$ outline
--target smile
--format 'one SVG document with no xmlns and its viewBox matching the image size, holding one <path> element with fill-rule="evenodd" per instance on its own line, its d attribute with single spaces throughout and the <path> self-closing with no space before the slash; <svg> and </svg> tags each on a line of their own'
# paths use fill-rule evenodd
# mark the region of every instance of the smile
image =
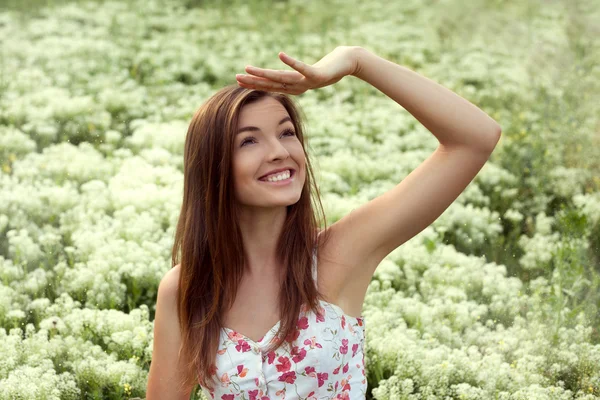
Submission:
<svg viewBox="0 0 600 400">
<path fill-rule="evenodd" d="M 286 185 L 294 181 L 295 177 L 295 171 L 291 169 L 290 173 L 290 177 L 286 179 L 277 181 L 269 181 L 261 179 L 259 179 L 260 182 L 275 186 L 279 186 Z"/>
</svg>

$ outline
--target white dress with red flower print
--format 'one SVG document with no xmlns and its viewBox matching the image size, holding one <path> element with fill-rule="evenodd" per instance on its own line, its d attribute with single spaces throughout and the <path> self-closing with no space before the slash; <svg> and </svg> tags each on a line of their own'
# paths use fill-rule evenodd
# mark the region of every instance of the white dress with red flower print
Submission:
<svg viewBox="0 0 600 400">
<path fill-rule="evenodd" d="M 230 400 L 236 399 L 255 400 L 284 399 L 331 400 L 345 399 L 354 400 L 362 400 L 366 398 L 367 382 L 365 374 L 364 352 L 365 348 L 365 329 L 364 316 L 354 317 L 348 315 L 337 305 L 320 300 L 320 315 L 316 315 L 303 304 L 297 324 L 298 337 L 291 345 L 286 342 L 274 352 L 264 353 L 269 341 L 274 338 L 281 321 L 273 327 L 257 342 L 228 328 L 221 329 L 221 339 L 214 370 L 218 383 L 213 393 L 203 386 L 202 391 L 208 399 Z M 317 283 L 316 252 L 313 257 L 313 278 Z"/>
</svg>

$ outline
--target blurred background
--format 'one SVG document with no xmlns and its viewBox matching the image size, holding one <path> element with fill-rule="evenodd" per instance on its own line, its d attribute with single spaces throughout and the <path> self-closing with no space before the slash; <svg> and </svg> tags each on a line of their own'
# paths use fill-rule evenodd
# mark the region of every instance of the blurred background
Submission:
<svg viewBox="0 0 600 400">
<path fill-rule="evenodd" d="M 436 81 L 477 105 L 502 126 L 502 137 L 489 162 L 456 202 L 430 227 L 389 255 L 377 270 L 365 299 L 368 399 L 598 399 L 600 395 L 600 0 L 581 0 L 233 1 L 168 0 L 74 1 L 0 0 L 0 399 L 104 399 L 143 398 L 152 349 L 152 326 L 158 283 L 170 266 L 170 251 L 181 200 L 183 144 L 190 119 L 202 102 L 245 70 L 245 65 L 290 70 L 276 57 L 280 50 L 311 65 L 340 45 L 358 45 Z M 373 87 L 351 76 L 334 85 L 295 97 L 305 114 L 309 146 L 329 224 L 396 185 L 434 150 L 438 142 L 413 116 Z"/>
</svg>

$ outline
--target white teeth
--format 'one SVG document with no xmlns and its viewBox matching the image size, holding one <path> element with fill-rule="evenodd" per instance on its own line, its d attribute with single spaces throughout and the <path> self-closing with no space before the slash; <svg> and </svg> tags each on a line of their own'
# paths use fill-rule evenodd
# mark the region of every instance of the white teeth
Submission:
<svg viewBox="0 0 600 400">
<path fill-rule="evenodd" d="M 289 170 L 286 171 L 277 175 L 270 175 L 264 178 L 265 180 L 273 182 L 288 179 L 291 175 L 291 171 Z"/>
</svg>

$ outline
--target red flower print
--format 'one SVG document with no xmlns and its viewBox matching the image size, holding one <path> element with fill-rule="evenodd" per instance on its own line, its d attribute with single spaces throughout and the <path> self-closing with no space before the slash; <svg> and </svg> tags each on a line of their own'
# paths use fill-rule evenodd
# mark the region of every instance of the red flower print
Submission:
<svg viewBox="0 0 600 400">
<path fill-rule="evenodd" d="M 325 382 L 328 378 L 328 373 L 317 373 L 318 382 L 318 386 L 321 387 Z"/>
<path fill-rule="evenodd" d="M 250 345 L 245 341 L 246 340 L 240 339 L 235 347 L 238 352 L 247 352 L 251 350 L 251 349 Z"/>
<path fill-rule="evenodd" d="M 296 346 L 294 346 L 291 353 L 292 357 L 292 362 L 297 363 L 301 361 L 306 357 L 306 353 L 307 353 L 305 349 L 300 349 Z"/>
<path fill-rule="evenodd" d="M 345 317 L 346 316 L 342 315 L 341 320 L 341 325 L 342 329 L 345 329 L 346 321 Z"/>
<path fill-rule="evenodd" d="M 353 344 L 352 349 L 352 356 L 353 358 L 356 354 L 358 350 L 359 346 L 359 344 Z"/>
<path fill-rule="evenodd" d="M 241 334 L 237 332 L 229 330 L 227 333 L 228 338 L 232 341 L 235 342 L 244 339 L 244 336 Z"/>
<path fill-rule="evenodd" d="M 305 373 L 310 376 L 314 376 L 316 375 L 315 373 L 316 371 L 314 367 L 308 366 L 305 369 Z"/>
<path fill-rule="evenodd" d="M 268 364 L 272 364 L 276 356 L 276 353 L 274 351 L 270 351 L 268 354 Z"/>
<path fill-rule="evenodd" d="M 341 383 L 342 387 L 342 391 L 346 391 L 350 390 L 351 386 L 350 388 L 349 380 L 351 379 L 351 375 L 348 375 L 350 376 L 346 379 L 343 379 Z"/>
<path fill-rule="evenodd" d="M 339 349 L 341 354 L 347 354 L 348 350 L 348 339 L 342 339 L 342 345 Z"/>
<path fill-rule="evenodd" d="M 234 394 L 225 394 L 223 395 L 222 395 L 221 399 L 224 400 L 234 400 L 235 396 Z"/>
<path fill-rule="evenodd" d="M 263 396 L 263 391 L 258 389 L 254 390 L 248 390 L 249 400 L 261 400 L 266 399 L 268 400 L 268 396 Z"/>
<path fill-rule="evenodd" d="M 349 368 L 349 364 L 347 363 L 343 368 L 343 373 L 347 373 Z"/>
<path fill-rule="evenodd" d="M 248 371 L 248 368 L 244 368 L 243 364 L 237 366 L 238 374 L 239 377 L 245 377 Z"/>
<path fill-rule="evenodd" d="M 338 367 L 335 369 L 334 369 L 332 373 L 334 374 L 338 374 L 341 366 L 339 367 Z"/>
<path fill-rule="evenodd" d="M 321 344 L 317 343 L 316 342 L 316 337 L 314 336 L 310 337 L 312 338 L 308 338 L 304 340 L 303 344 L 308 345 L 309 345 L 311 349 L 316 347 L 321 348 L 322 348 Z"/>
<path fill-rule="evenodd" d="M 308 318 L 305 316 L 304 316 L 299 319 L 298 320 L 297 324 L 297 328 L 304 330 L 308 328 L 309 324 L 308 323 Z"/>
<path fill-rule="evenodd" d="M 363 319 L 361 318 L 357 318 L 358 325 L 362 327 L 363 325 Z"/>
<path fill-rule="evenodd" d="M 229 377 L 227 373 L 224 373 L 221 377 L 220 379 L 223 386 L 223 387 L 227 387 L 229 385 L 230 381 Z"/>
<path fill-rule="evenodd" d="M 269 400 L 268 396 L 264 396 L 264 394 L 263 390 L 259 388 L 260 389 L 253 390 L 248 390 L 249 400 Z M 255 379 L 256 382 L 258 387 L 258 379 Z"/>
<path fill-rule="evenodd" d="M 294 384 L 294 383 L 296 379 L 296 374 L 294 371 L 290 371 L 280 375 L 280 377 L 278 379 L 279 381 L 284 382 L 290 384 Z"/>
<path fill-rule="evenodd" d="M 316 316 L 316 322 L 324 322 L 325 320 L 325 309 L 321 306 L 320 308 L 319 306 L 318 312 Z"/>
<path fill-rule="evenodd" d="M 278 372 L 282 372 L 289 371 L 291 367 L 291 363 L 288 357 L 282 356 L 277 359 L 280 364 L 275 365 Z"/>
</svg>

